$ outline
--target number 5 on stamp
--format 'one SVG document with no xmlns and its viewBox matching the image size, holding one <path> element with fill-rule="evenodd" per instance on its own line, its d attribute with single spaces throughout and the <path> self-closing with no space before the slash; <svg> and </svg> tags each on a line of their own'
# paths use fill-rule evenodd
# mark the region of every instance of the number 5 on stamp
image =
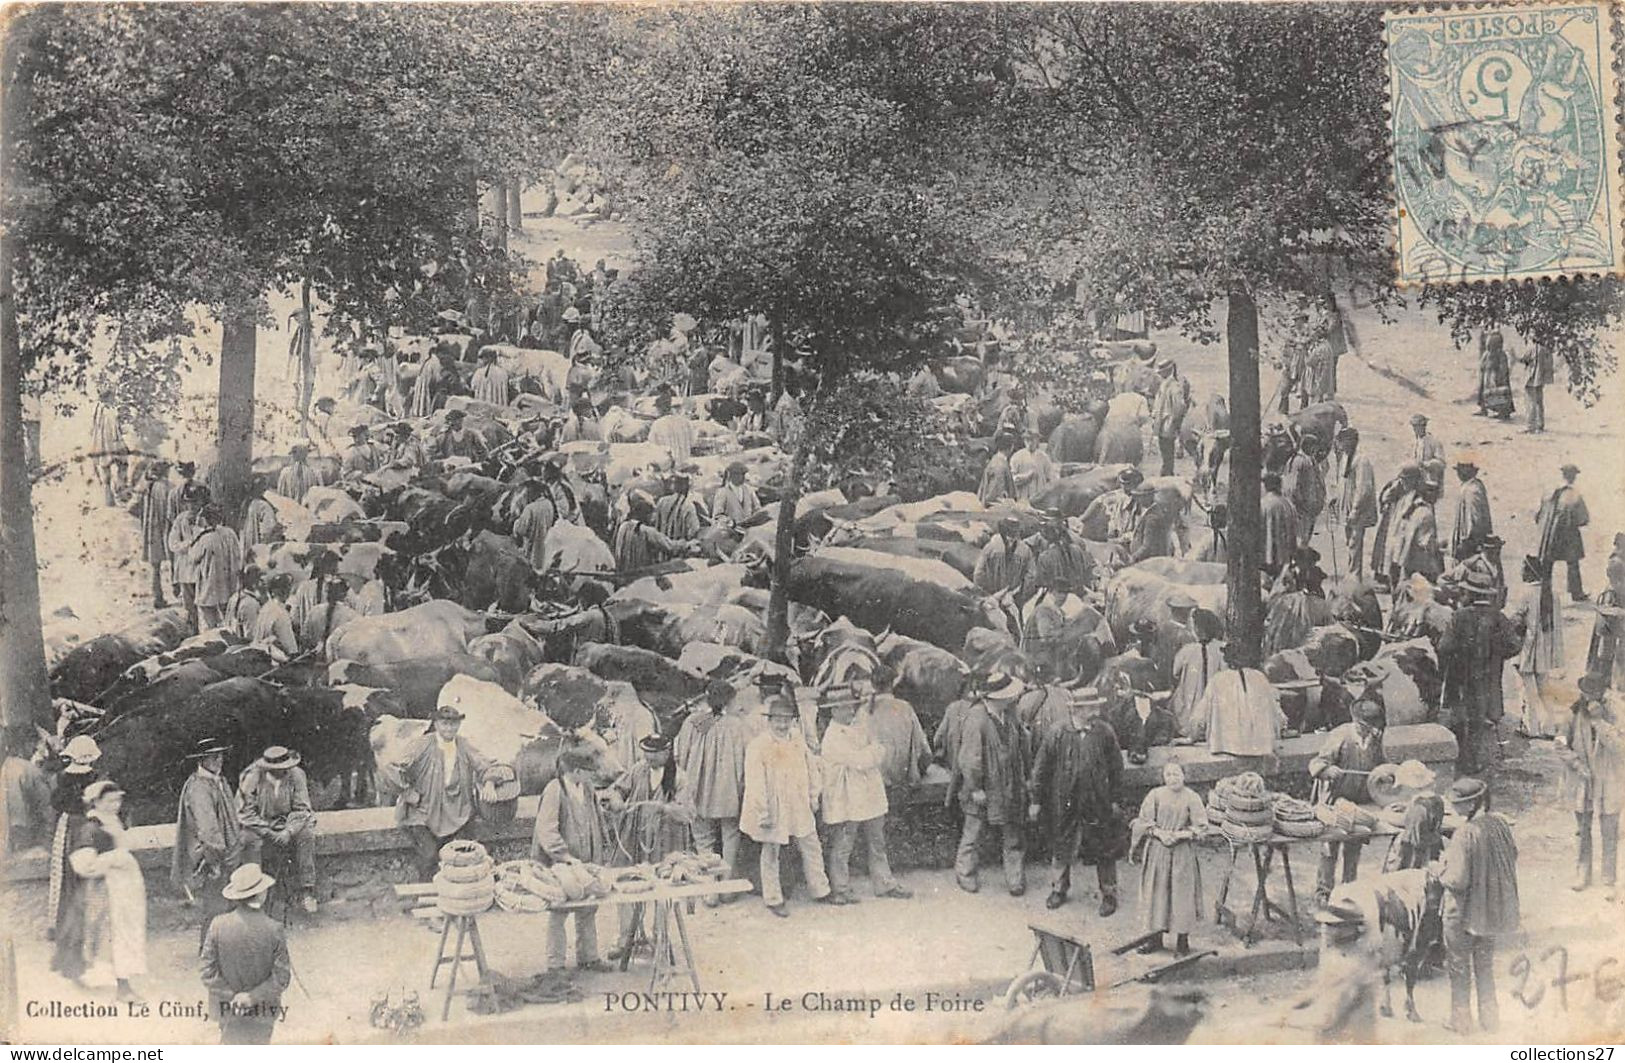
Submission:
<svg viewBox="0 0 1625 1063">
<path fill-rule="evenodd" d="M 1413 285 L 1623 272 L 1618 118 L 1614 69 L 1615 29 L 1609 3 L 1591 3 L 1457 8 L 1423 13 L 1396 11 L 1385 14 L 1398 284 Z"/>
</svg>

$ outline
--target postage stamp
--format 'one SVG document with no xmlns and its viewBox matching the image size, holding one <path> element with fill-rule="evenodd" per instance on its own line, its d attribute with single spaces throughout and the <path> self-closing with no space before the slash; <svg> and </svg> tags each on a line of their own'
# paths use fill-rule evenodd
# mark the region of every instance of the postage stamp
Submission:
<svg viewBox="0 0 1625 1063">
<path fill-rule="evenodd" d="M 1402 285 L 1523 279 L 1620 272 L 1625 260 L 1622 238 L 1614 25 L 1609 2 L 1458 7 L 1428 11 L 1394 11 L 1386 14 L 1397 280 Z"/>
</svg>

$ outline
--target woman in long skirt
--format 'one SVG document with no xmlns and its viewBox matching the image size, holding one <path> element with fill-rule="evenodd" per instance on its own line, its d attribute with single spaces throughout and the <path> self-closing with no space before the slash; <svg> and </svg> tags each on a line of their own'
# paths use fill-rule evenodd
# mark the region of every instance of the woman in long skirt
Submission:
<svg viewBox="0 0 1625 1063">
<path fill-rule="evenodd" d="M 1163 767 L 1164 784 L 1148 793 L 1132 826 L 1132 851 L 1141 855 L 1140 901 L 1145 913 L 1144 929 L 1157 936 L 1141 947 L 1140 952 L 1156 952 L 1164 947 L 1163 934 L 1171 932 L 1176 935 L 1175 956 L 1187 955 L 1190 950 L 1188 936 L 1200 918 L 1201 900 L 1200 871 L 1195 839 L 1209 824 L 1202 798 L 1186 787 L 1183 768 L 1175 762 Z"/>
<path fill-rule="evenodd" d="M 86 788 L 85 796 L 87 815 L 76 823 L 75 837 L 70 840 L 69 864 L 76 889 L 83 892 L 82 955 L 62 963 L 64 943 L 59 935 L 57 970 L 88 984 L 116 983 L 119 1000 L 137 999 L 129 979 L 146 973 L 146 899 L 143 876 L 133 854 L 128 848 L 120 815 L 123 793 L 112 781 L 101 780 Z"/>
<path fill-rule="evenodd" d="M 1551 564 L 1527 555 L 1523 567 L 1523 595 L 1515 608 L 1512 619 L 1524 629 L 1523 649 L 1516 662 L 1523 691 L 1520 733 L 1533 738 L 1555 737 L 1567 724 L 1566 705 L 1550 687 L 1563 666 L 1562 617 L 1560 599 L 1553 593 Z"/>
<path fill-rule="evenodd" d="M 1504 339 L 1498 331 L 1486 335 L 1481 333 L 1481 346 L 1479 368 L 1479 415 L 1491 414 L 1502 420 L 1508 420 L 1514 411 L 1509 361 L 1504 348 Z"/>
</svg>

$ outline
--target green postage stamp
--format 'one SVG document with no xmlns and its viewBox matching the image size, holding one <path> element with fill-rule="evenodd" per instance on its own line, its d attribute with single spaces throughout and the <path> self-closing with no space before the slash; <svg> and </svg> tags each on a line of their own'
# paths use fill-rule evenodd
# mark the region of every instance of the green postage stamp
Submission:
<svg viewBox="0 0 1625 1063">
<path fill-rule="evenodd" d="M 1391 11 L 1386 17 L 1398 282 L 1404 284 L 1510 280 L 1620 272 L 1622 262 L 1620 180 L 1615 69 L 1615 30 L 1610 3 L 1473 6 L 1424 11 Z"/>
</svg>

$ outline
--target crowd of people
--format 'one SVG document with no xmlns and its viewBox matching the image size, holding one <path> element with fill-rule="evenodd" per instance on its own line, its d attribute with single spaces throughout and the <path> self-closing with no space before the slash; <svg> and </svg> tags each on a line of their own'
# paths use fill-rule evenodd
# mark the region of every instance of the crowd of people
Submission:
<svg viewBox="0 0 1625 1063">
<path fill-rule="evenodd" d="M 948 772 L 947 798 L 961 819 L 954 880 L 977 893 L 983 845 L 997 834 L 1006 889 L 1023 895 L 1032 840 L 1050 859 L 1048 907 L 1068 902 L 1074 865 L 1094 866 L 1102 920 L 1120 909 L 1119 860 L 1137 862 L 1144 948 L 1186 954 L 1203 903 L 1197 844 L 1211 829 L 1204 801 L 1173 762 L 1129 817 L 1124 767 L 1147 763 L 1151 746 L 1204 743 L 1212 754 L 1267 756 L 1287 732 L 1328 728 L 1309 769 L 1314 802 L 1370 802 L 1369 772 L 1387 762 L 1382 679 L 1354 668 L 1341 678 L 1348 722 L 1315 718 L 1302 695 L 1284 695 L 1227 634 L 1220 614 L 1180 592 L 1166 599 L 1166 618 L 1134 620 L 1121 647 L 1097 613 L 1091 642 L 1070 635 L 1095 607 L 1107 573 L 1151 558 L 1227 561 L 1226 429 L 1208 424 L 1193 443 L 1191 383 L 1147 343 L 1102 375 L 1099 400 L 1046 423 L 1041 401 L 990 359 L 978 397 L 995 409 L 991 453 L 976 493 L 983 505 L 1037 508 L 1035 535 L 1007 516 L 982 548 L 970 582 L 1012 610 L 1021 658 L 973 663 L 968 687 L 930 734 L 877 655 L 820 689 L 812 726 L 791 685 L 763 672 L 753 696 L 717 678 L 673 732 L 640 734 L 636 761 L 612 781 L 597 777 L 592 760 L 567 747 L 542 795 L 530 851 L 536 861 L 645 862 L 685 849 L 714 850 L 739 875 L 743 838 L 757 845 L 761 902 L 777 917 L 791 916 L 780 878 L 782 849 L 794 843 L 810 899 L 834 907 L 857 903 L 850 858 L 861 837 L 874 896 L 909 898 L 890 866 L 887 827 L 936 763 Z M 353 619 L 400 607 L 404 572 L 387 564 L 365 582 L 339 576 L 331 553 L 316 551 L 304 576 L 260 571 L 252 550 L 283 537 L 281 499 L 298 501 L 390 471 L 409 477 L 437 465 L 481 467 L 503 485 L 513 539 L 541 583 L 550 541 L 566 524 L 591 529 L 630 579 L 673 557 L 718 557 L 769 516 L 747 463 L 734 461 L 708 499 L 692 493 L 697 411 L 680 406 L 685 396 L 722 394 L 726 428 L 791 449 L 804 425 L 793 389 L 771 403 L 757 358 L 766 322 L 747 320 L 710 346 L 688 318 L 652 351 L 636 383 L 655 397 L 646 442 L 663 450 L 662 469 L 617 489 L 567 460 L 560 445 L 610 439 L 594 366 L 605 273 L 555 259 L 536 310 L 509 324 L 514 341 L 566 351 L 570 366 L 560 411 L 524 420 L 512 442 L 493 445 L 450 400 L 459 394 L 506 411 L 523 393 L 488 342 L 457 348 L 438 338 L 408 374 L 393 354 L 362 346 L 345 401 L 388 416 L 349 425 L 347 445 L 334 438 L 341 403 L 321 400 L 275 479 L 258 484 L 235 528 L 192 462 L 141 461 L 135 495 L 155 608 L 176 597 L 194 631 L 223 629 L 283 660 L 326 654 L 330 637 Z M 1342 420 L 1284 419 L 1267 426 L 1261 489 L 1266 653 L 1293 648 L 1334 620 L 1377 640 L 1427 639 L 1440 667 L 1444 719 L 1458 734 L 1462 775 L 1447 800 L 1418 798 L 1384 865 L 1433 869 L 1446 889 L 1451 985 L 1492 984 L 1487 942 L 1516 925 L 1515 845 L 1475 775 L 1494 768 L 1503 661 L 1512 659 L 1523 688 L 1520 731 L 1559 742 L 1573 773 L 1581 887 L 1590 883 L 1593 829 L 1601 836 L 1603 883 L 1614 886 L 1624 764 L 1613 702 L 1625 688 L 1625 652 L 1619 652 L 1625 537 L 1617 535 L 1576 701 L 1556 679 L 1568 663 L 1555 567 L 1566 563 L 1568 600 L 1587 602 L 1580 575 L 1588 516 L 1572 463 L 1539 505 L 1539 540 L 1510 592 L 1478 455 L 1447 452 L 1417 413 L 1411 457 L 1380 487 L 1357 428 Z M 225 747 L 201 742 L 178 806 L 173 883 L 200 906 L 202 977 L 232 1018 L 226 1036 L 264 1040 L 288 971 L 286 939 L 263 910 L 276 880 L 304 911 L 317 910 L 316 817 L 296 750 L 270 747 L 235 781 L 222 776 Z M 145 904 L 139 869 L 122 843 L 117 782 L 94 778 L 95 743 L 70 741 L 50 805 L 58 815 L 51 888 L 57 971 L 75 979 L 104 963 L 125 996 L 143 969 Z M 401 817 L 425 876 L 442 846 L 478 830 L 476 792 L 492 761 L 459 733 L 463 709 L 446 693 L 404 763 Z M 1336 398 L 1336 358 L 1350 341 L 1346 324 L 1292 347 L 1283 372 L 1281 413 L 1300 392 L 1306 407 Z M 1045 502 L 1069 465 L 1125 465 L 1078 517 Z M 1325 845 L 1316 896 L 1331 911 L 1338 887 L 1357 880 L 1362 843 Z M 1494 333 L 1483 342 L 1482 412 L 1510 411 L 1504 341 Z M 1373 630 L 1330 599 L 1379 590 L 1395 604 Z M 601 967 L 593 914 L 575 915 L 575 966 Z M 555 912 L 548 931 L 548 966 L 566 967 L 568 918 Z M 1329 589 L 1318 541 L 1365 591 Z M 1440 520 L 1447 467 L 1456 471 L 1454 522 Z M 1446 802 L 1468 819 L 1446 843 L 1440 827 Z M 1142 473 L 1146 437 L 1156 442 L 1157 477 Z M 1208 526 L 1190 527 L 1193 481 Z M 1193 462 L 1192 478 L 1173 484 L 1181 457 Z M 1481 1022 L 1495 1020 L 1480 988 Z"/>
</svg>

